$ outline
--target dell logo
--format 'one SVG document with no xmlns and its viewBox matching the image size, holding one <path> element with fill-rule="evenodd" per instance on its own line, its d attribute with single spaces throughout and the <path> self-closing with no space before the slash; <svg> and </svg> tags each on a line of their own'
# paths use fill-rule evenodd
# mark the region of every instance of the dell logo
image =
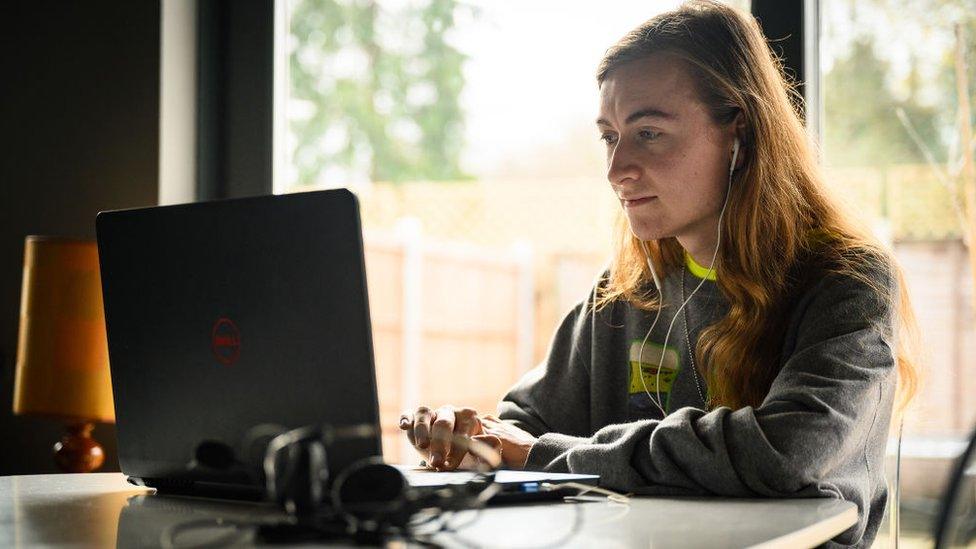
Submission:
<svg viewBox="0 0 976 549">
<path fill-rule="evenodd" d="M 228 365 L 234 364 L 240 356 L 240 333 L 234 322 L 227 318 L 221 317 L 215 323 L 212 330 L 211 343 L 213 353 L 215 357 L 221 364 Z"/>
</svg>

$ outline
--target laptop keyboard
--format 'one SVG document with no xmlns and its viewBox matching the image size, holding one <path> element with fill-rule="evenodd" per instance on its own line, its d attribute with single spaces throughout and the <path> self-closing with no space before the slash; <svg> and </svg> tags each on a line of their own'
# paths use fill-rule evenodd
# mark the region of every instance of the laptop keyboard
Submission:
<svg viewBox="0 0 976 549">
<path fill-rule="evenodd" d="M 421 487 L 424 486 L 439 486 L 447 484 L 462 484 L 471 480 L 476 474 L 468 471 L 461 471 L 441 472 L 429 470 L 422 468 L 415 469 L 400 469 L 411 486 Z"/>
</svg>

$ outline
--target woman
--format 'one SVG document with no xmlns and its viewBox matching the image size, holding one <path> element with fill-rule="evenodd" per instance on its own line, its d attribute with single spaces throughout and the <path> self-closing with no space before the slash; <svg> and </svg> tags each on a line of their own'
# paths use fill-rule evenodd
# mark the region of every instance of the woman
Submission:
<svg viewBox="0 0 976 549">
<path fill-rule="evenodd" d="M 897 388 L 902 406 L 913 396 L 917 377 L 909 345 L 914 339 L 914 320 L 898 267 L 876 242 L 842 213 L 827 190 L 790 98 L 794 96 L 755 21 L 718 2 L 692 2 L 641 25 L 609 50 L 598 69 L 601 100 L 598 128 L 607 148 L 608 179 L 625 212 L 612 264 L 591 293 L 561 322 L 545 362 L 524 376 L 502 400 L 497 417 L 466 408 L 420 408 L 401 417 L 400 426 L 432 467 L 445 471 L 463 465 L 467 436 L 493 444 L 507 467 L 600 474 L 605 486 L 643 494 L 843 498 L 859 505 L 860 522 L 832 541 L 845 545 L 867 545 L 874 539 L 887 502 L 883 457 Z"/>
</svg>

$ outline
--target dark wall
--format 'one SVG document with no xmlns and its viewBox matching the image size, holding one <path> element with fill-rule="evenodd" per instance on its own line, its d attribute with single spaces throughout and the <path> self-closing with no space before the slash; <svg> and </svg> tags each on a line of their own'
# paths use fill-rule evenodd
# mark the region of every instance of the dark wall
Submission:
<svg viewBox="0 0 976 549">
<path fill-rule="evenodd" d="M 51 458 L 51 447 L 61 434 L 61 425 L 55 421 L 13 416 L 11 411 L 25 234 L 94 236 L 94 217 L 99 210 L 151 205 L 157 202 L 159 113 L 160 1 L 89 1 L 67 2 L 19 0 L 0 4 L 0 441 L 0 475 L 56 471 Z M 94 431 L 108 453 L 103 471 L 118 470 L 114 428 L 103 424 Z"/>
<path fill-rule="evenodd" d="M 272 194 L 272 158 L 275 0 L 201 0 L 198 5 L 198 101 L 197 108 L 198 154 L 197 199 L 206 200 Z"/>
<path fill-rule="evenodd" d="M 786 74 L 797 81 L 797 92 L 802 96 L 805 91 L 805 82 L 810 79 L 804 61 L 804 0 L 752 0 L 751 5 L 752 14 L 756 17 L 772 49 L 782 60 Z"/>
</svg>

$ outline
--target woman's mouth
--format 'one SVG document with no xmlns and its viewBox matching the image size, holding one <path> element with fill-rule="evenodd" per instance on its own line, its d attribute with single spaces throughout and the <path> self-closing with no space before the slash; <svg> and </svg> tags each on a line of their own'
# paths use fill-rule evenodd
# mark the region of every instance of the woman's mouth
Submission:
<svg viewBox="0 0 976 549">
<path fill-rule="evenodd" d="M 631 208 L 639 206 L 648 203 L 653 200 L 657 198 L 656 196 L 652 196 L 629 200 L 625 199 L 621 199 L 622 203 L 625 208 Z"/>
</svg>

